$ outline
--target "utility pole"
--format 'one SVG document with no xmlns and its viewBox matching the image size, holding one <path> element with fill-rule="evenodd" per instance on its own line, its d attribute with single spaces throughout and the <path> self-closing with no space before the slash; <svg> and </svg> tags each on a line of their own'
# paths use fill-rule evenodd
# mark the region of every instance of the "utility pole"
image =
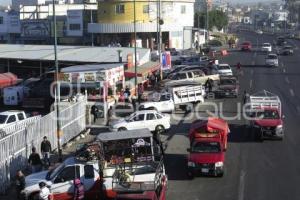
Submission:
<svg viewBox="0 0 300 200">
<path fill-rule="evenodd" d="M 157 0 L 159 1 L 158 6 L 159 6 L 158 8 L 159 27 L 159 46 L 158 44 L 159 48 L 158 46 L 159 55 L 160 69 L 160 75 L 161 81 L 163 76 L 162 69 L 162 51 L 161 53 L 162 49 L 162 37 L 161 26 L 162 22 L 161 15 L 161 0 Z"/>
<path fill-rule="evenodd" d="M 93 23 L 93 11 L 91 7 L 90 10 L 90 23 Z M 92 43 L 91 43 L 93 48 L 94 44 L 94 35 L 93 31 L 91 36 L 92 36 L 91 40 L 92 38 Z"/>
<path fill-rule="evenodd" d="M 208 6 L 208 0 L 206 0 L 206 28 L 207 32 L 206 43 L 208 43 L 209 39 L 209 23 L 208 25 L 209 21 L 209 17 Z"/>
<path fill-rule="evenodd" d="M 58 156 L 59 162 L 62 162 L 62 158 L 61 139 L 62 129 L 61 131 L 60 119 L 59 115 L 60 115 L 59 109 L 60 97 L 60 84 L 59 69 L 58 65 L 57 48 L 57 32 L 56 21 L 55 4 L 55 0 L 52 1 L 53 5 L 53 17 L 54 35 L 54 52 L 55 62 L 56 80 L 56 91 L 55 95 L 56 111 L 57 132 L 57 140 Z"/>
<path fill-rule="evenodd" d="M 137 95 L 137 50 L 136 43 L 137 45 L 136 41 L 137 37 L 136 28 L 136 0 L 134 0 L 134 58 L 135 66 L 134 64 L 135 70 L 135 95 Z"/>
</svg>

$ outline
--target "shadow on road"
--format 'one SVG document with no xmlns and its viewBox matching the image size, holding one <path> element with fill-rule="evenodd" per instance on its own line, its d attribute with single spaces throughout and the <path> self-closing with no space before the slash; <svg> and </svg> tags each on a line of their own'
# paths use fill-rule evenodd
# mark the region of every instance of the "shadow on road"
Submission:
<svg viewBox="0 0 300 200">
<path fill-rule="evenodd" d="M 168 179 L 171 180 L 188 180 L 187 171 L 187 155 L 181 154 L 165 154 L 164 160 L 166 169 L 166 173 L 168 174 Z M 179 169 L 181 170 L 178 170 Z"/>
<path fill-rule="evenodd" d="M 250 130 L 248 126 L 249 125 L 242 124 L 244 125 L 236 124 L 230 124 L 229 126 L 230 130 L 230 134 L 228 136 L 228 142 L 235 143 L 243 143 L 252 142 L 256 142 L 254 136 L 255 135 L 252 135 Z"/>
</svg>

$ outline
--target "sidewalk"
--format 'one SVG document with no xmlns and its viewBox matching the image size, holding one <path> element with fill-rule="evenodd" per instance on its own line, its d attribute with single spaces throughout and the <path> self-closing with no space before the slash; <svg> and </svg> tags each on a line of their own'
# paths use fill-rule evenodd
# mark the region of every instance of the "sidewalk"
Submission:
<svg viewBox="0 0 300 200">
<path fill-rule="evenodd" d="M 64 147 L 62 152 L 63 154 L 63 160 L 73 155 L 74 155 L 75 152 L 77 147 L 81 144 L 85 144 L 90 142 L 94 140 L 97 135 L 97 134 L 108 131 L 106 127 L 102 127 L 104 128 L 92 128 L 88 134 L 84 135 L 82 135 L 71 141 L 65 146 Z M 17 199 L 16 192 L 14 187 L 14 183 L 12 183 L 12 184 L 6 195 L 0 195 L 0 199 L 3 200 L 15 200 Z M 51 157 L 52 166 L 54 166 L 59 163 L 58 161 L 58 157 L 57 153 L 54 153 Z M 78 140 L 75 139 L 79 138 L 78 139 Z"/>
</svg>

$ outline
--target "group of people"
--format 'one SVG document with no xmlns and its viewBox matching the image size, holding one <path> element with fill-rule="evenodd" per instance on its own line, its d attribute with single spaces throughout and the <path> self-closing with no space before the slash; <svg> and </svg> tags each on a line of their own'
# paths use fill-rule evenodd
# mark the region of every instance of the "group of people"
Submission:
<svg viewBox="0 0 300 200">
<path fill-rule="evenodd" d="M 156 72 L 154 72 L 150 74 L 150 72 L 147 77 L 148 81 L 153 89 L 156 85 L 161 79 L 160 74 Z"/>
</svg>

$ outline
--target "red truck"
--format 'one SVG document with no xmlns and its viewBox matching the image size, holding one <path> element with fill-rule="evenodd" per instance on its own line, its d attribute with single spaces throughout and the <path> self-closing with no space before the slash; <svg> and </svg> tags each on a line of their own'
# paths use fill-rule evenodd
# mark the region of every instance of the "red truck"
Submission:
<svg viewBox="0 0 300 200">
<path fill-rule="evenodd" d="M 248 41 L 244 41 L 241 45 L 241 50 L 244 51 L 251 51 L 252 47 L 252 46 L 251 42 Z"/>
<path fill-rule="evenodd" d="M 283 122 L 284 116 L 282 113 L 281 103 L 280 98 L 276 95 L 270 92 L 264 90 L 251 95 L 247 98 L 247 110 L 250 116 L 250 125 L 255 138 L 260 141 L 262 141 L 266 138 L 273 139 L 278 139 L 282 140 L 284 137 L 284 124 Z"/>
<path fill-rule="evenodd" d="M 188 175 L 191 179 L 197 174 L 213 175 L 214 176 L 222 177 L 224 173 L 225 152 L 227 148 L 227 136 L 229 132 L 229 128 L 227 122 L 222 119 L 210 117 L 206 120 L 198 120 L 193 123 L 190 129 L 189 133 L 190 143 L 190 147 L 188 150 L 189 154 L 188 159 Z"/>
</svg>

